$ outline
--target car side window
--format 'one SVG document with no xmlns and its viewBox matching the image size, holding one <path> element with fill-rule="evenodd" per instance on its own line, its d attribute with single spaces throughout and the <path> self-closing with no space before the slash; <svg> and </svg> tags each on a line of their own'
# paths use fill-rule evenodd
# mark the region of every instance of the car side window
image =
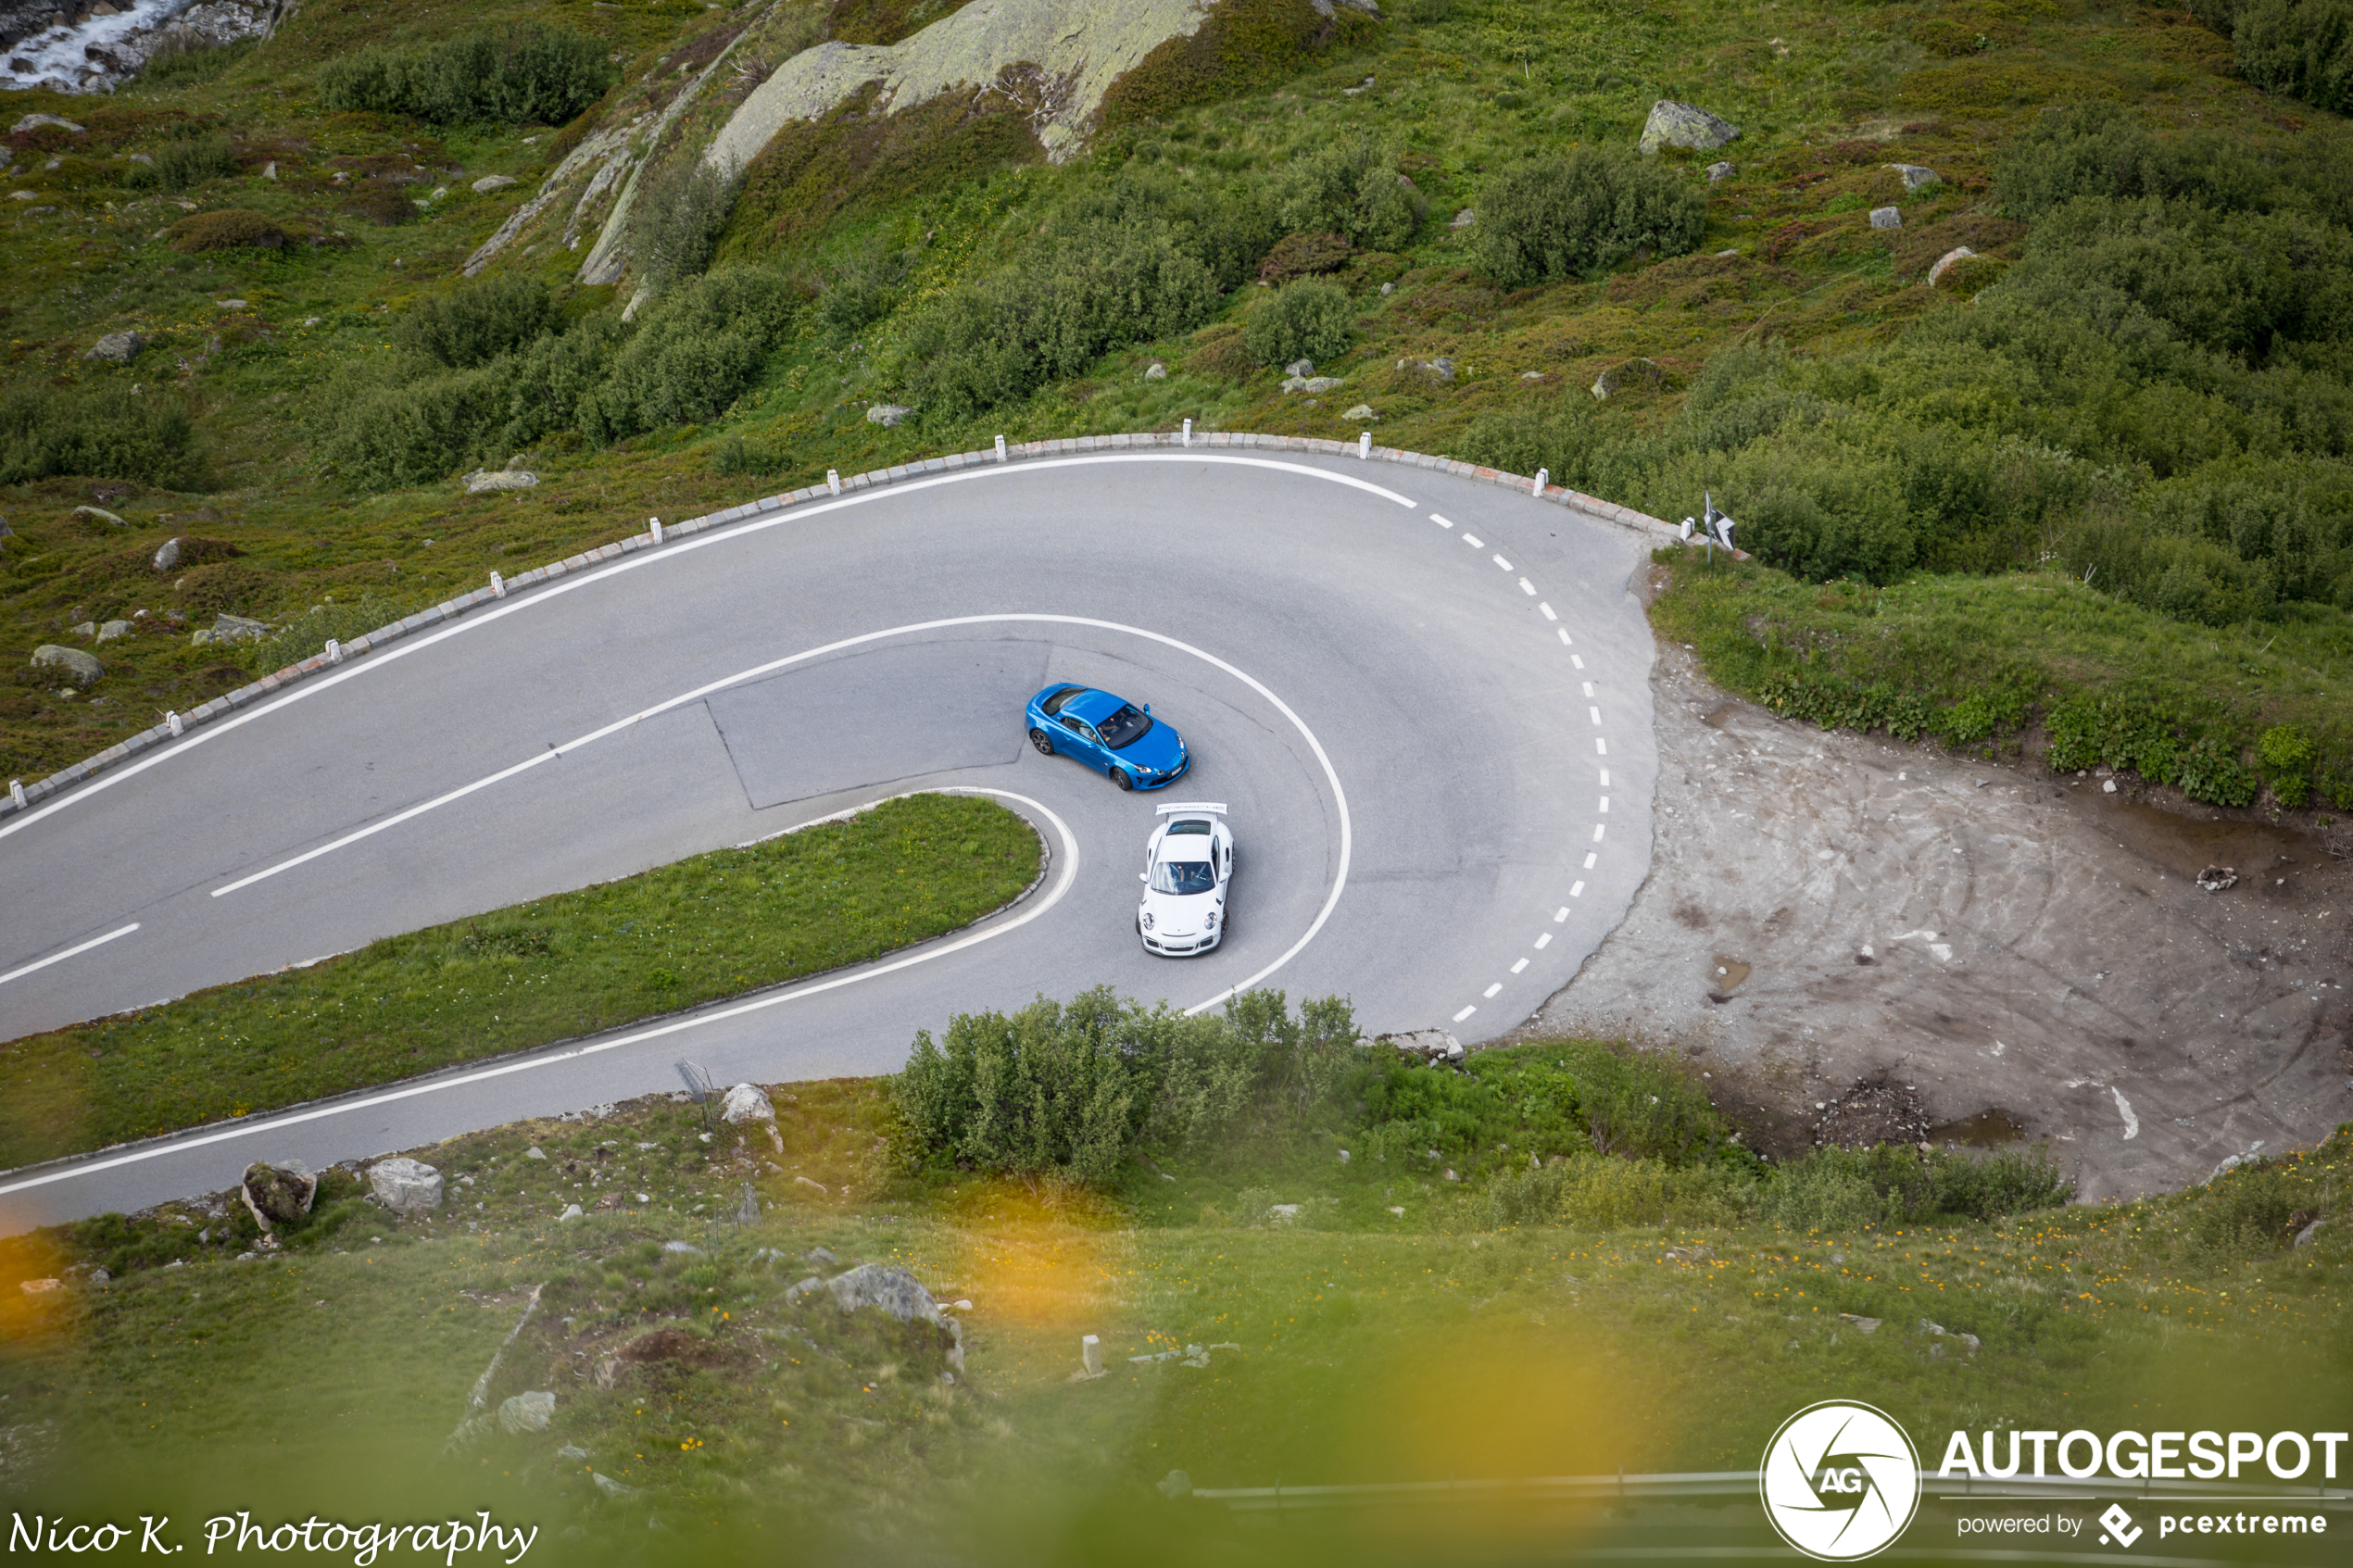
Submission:
<svg viewBox="0 0 2353 1568">
<path fill-rule="evenodd" d="M 1070 731 L 1084 737 L 1087 734 L 1086 726 L 1074 717 L 1065 715 L 1060 718 L 1059 722 Z"/>
</svg>

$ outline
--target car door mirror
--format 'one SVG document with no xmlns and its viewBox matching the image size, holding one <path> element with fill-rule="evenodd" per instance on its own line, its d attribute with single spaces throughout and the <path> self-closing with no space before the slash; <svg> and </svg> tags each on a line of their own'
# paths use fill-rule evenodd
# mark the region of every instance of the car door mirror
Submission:
<svg viewBox="0 0 2353 1568">
<path fill-rule="evenodd" d="M 1139 882 L 1149 882 L 1149 872 L 1139 872 Z"/>
</svg>

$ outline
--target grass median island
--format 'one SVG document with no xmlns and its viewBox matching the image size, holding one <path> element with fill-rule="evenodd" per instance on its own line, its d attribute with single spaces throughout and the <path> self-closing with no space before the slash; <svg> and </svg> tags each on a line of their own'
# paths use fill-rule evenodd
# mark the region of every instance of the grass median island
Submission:
<svg viewBox="0 0 2353 1568">
<path fill-rule="evenodd" d="M 971 923 L 1017 896 L 1038 876 L 1042 847 L 1026 821 L 985 798 L 925 795 L 887 802 L 860 815 L 742 848 L 716 851 L 623 879 L 383 941 L 310 967 L 215 987 L 164 1005 L 0 1045 L 0 1072 L 10 1086 L 0 1108 L 0 1169 L 257 1111 L 587 1034 L 872 959 Z"/>
</svg>

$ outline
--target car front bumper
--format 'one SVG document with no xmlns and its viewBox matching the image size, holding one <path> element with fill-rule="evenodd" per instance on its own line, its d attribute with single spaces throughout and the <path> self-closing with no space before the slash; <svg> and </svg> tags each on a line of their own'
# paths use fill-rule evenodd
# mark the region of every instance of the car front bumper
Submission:
<svg viewBox="0 0 2353 1568">
<path fill-rule="evenodd" d="M 1146 791 L 1160 789 L 1173 784 L 1189 772 L 1191 759 L 1189 753 L 1171 772 L 1156 777 L 1148 777 L 1131 770 L 1128 774 L 1136 788 Z"/>
<path fill-rule="evenodd" d="M 1219 945 L 1224 932 L 1220 929 L 1204 934 L 1182 936 L 1164 936 L 1154 932 L 1139 931 L 1139 935 L 1147 950 L 1162 956 L 1179 957 L 1196 956 L 1212 950 Z"/>
</svg>

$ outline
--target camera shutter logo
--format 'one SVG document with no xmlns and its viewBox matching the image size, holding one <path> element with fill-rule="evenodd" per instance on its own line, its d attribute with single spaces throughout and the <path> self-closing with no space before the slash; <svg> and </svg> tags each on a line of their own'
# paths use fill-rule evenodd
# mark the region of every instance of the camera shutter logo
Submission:
<svg viewBox="0 0 2353 1568">
<path fill-rule="evenodd" d="M 1784 1540 L 1806 1556 L 1821 1561 L 1846 1562 L 1872 1556 L 1898 1538 L 1913 1518 L 1919 1498 L 1919 1458 L 1907 1436 L 1893 1419 L 1871 1406 L 1847 1401 L 1823 1401 L 1801 1411 L 1783 1424 L 1768 1443 L 1760 1474 L 1760 1495 L 1768 1519 Z"/>
</svg>

